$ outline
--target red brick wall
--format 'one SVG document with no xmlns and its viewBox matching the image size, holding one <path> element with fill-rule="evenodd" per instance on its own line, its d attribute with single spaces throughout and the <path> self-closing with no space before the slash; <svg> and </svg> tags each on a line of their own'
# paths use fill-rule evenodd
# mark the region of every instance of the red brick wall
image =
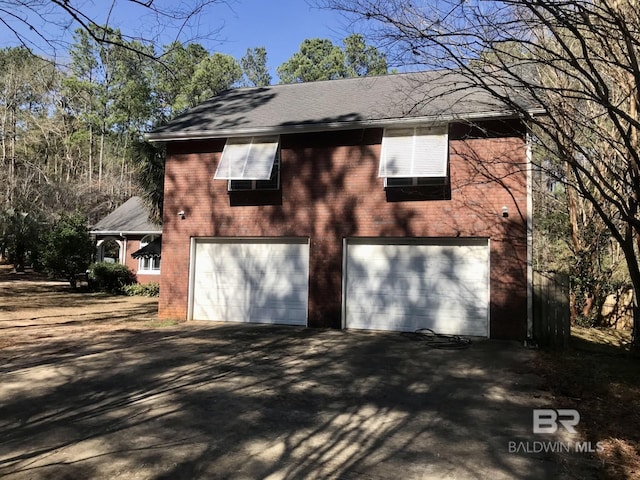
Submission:
<svg viewBox="0 0 640 480">
<path fill-rule="evenodd" d="M 187 310 L 190 238 L 202 236 L 294 236 L 310 238 L 309 326 L 340 328 L 341 323 L 343 238 L 356 236 L 417 237 L 481 237 L 490 239 L 491 336 L 495 338 L 524 338 L 526 331 L 526 203 L 525 144 L 521 134 L 481 135 L 462 126 L 453 126 L 450 131 L 450 190 L 444 192 L 431 189 L 407 189 L 385 192 L 382 179 L 377 176 L 382 129 L 366 129 L 313 134 L 285 135 L 281 137 L 281 192 L 228 193 L 226 181 L 212 180 L 225 140 L 169 143 L 166 166 L 162 272 L 159 313 L 162 318 L 186 319 Z M 502 217 L 502 206 L 509 208 L 509 218 Z M 178 211 L 185 211 L 184 221 L 177 216 Z"/>
</svg>

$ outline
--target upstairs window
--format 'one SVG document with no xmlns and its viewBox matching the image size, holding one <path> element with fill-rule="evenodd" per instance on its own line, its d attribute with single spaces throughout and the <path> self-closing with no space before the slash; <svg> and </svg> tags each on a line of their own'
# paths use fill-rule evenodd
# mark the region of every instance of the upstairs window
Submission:
<svg viewBox="0 0 640 480">
<path fill-rule="evenodd" d="M 447 126 L 439 127 L 425 127 L 391 128 L 385 129 L 381 147 L 381 155 L 378 176 L 385 178 L 385 187 L 443 185 L 447 183 L 448 169 L 448 139 Z"/>
<path fill-rule="evenodd" d="M 279 186 L 279 137 L 244 137 L 242 138 L 229 138 L 223 150 L 222 157 L 213 179 L 223 179 L 228 180 L 228 190 L 277 190 Z"/>
<path fill-rule="evenodd" d="M 267 180 L 228 180 L 228 190 L 231 191 L 254 190 L 278 190 L 280 187 L 280 155 L 278 149 L 273 165 L 270 178 Z"/>
<path fill-rule="evenodd" d="M 385 180 L 385 187 L 398 187 L 421 186 L 443 186 L 448 184 L 448 177 L 387 177 Z"/>
</svg>

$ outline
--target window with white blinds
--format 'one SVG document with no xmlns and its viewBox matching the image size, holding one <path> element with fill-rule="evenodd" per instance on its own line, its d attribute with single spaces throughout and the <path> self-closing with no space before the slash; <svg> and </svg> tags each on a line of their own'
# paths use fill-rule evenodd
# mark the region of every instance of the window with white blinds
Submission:
<svg viewBox="0 0 640 480">
<path fill-rule="evenodd" d="M 268 180 L 228 180 L 228 191 L 265 190 L 280 190 L 280 154 L 278 150 L 274 163 L 271 176 Z"/>
<path fill-rule="evenodd" d="M 378 177 L 391 178 L 441 178 L 447 176 L 448 168 L 448 135 L 446 126 L 429 128 L 425 127 L 391 128 L 385 129 L 381 147 L 381 154 Z"/>
<path fill-rule="evenodd" d="M 244 137 L 242 138 L 228 138 L 223 151 L 221 159 L 213 179 L 238 180 L 270 180 L 278 149 L 279 137 Z"/>
</svg>

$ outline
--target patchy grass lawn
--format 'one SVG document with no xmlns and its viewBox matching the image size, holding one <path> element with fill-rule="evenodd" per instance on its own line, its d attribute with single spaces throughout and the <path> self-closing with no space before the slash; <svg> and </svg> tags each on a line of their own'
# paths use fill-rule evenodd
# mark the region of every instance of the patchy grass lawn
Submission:
<svg viewBox="0 0 640 480">
<path fill-rule="evenodd" d="M 606 478 L 616 479 L 625 478 L 640 478 L 640 359 L 629 354 L 630 335 L 626 332 L 604 329 L 572 327 L 571 349 L 561 352 L 541 352 L 539 359 L 539 371 L 547 381 L 549 387 L 557 398 L 558 407 L 575 408 L 581 413 L 580 426 L 586 439 L 594 444 L 599 441 L 602 448 L 596 455 L 602 463 Z"/>
</svg>

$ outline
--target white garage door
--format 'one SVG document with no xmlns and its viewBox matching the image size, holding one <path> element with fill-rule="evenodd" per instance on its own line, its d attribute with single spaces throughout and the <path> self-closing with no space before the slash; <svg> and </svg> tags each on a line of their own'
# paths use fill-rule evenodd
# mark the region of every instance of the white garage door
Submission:
<svg viewBox="0 0 640 480">
<path fill-rule="evenodd" d="M 346 328 L 403 331 L 414 331 L 421 328 L 429 328 L 438 333 L 479 336 L 488 336 L 489 274 L 489 249 L 487 239 L 415 239 L 411 240 L 354 239 L 347 241 L 345 296 L 345 320 Z"/>
<path fill-rule="evenodd" d="M 192 283 L 190 303 L 191 319 L 204 320 L 307 325 L 307 310 L 309 267 L 309 248 L 307 239 L 194 239 L 192 262 Z"/>
</svg>

